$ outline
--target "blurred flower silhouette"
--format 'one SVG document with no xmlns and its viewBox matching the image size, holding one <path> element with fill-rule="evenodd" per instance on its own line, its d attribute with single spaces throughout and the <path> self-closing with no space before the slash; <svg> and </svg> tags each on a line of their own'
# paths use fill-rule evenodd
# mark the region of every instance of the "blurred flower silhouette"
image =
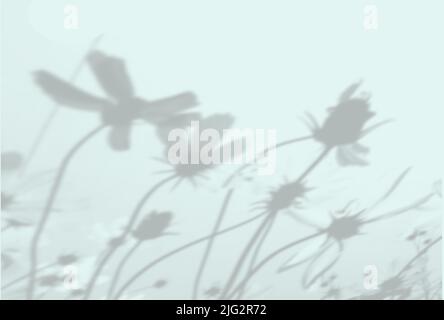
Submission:
<svg viewBox="0 0 444 320">
<path fill-rule="evenodd" d="M 1 192 L 1 211 L 8 210 L 14 202 L 14 196 L 10 194 L 7 194 L 3 192 Z"/>
<path fill-rule="evenodd" d="M 364 210 L 350 216 L 350 212 L 345 212 L 345 208 L 338 211 L 341 216 L 331 215 L 332 220 L 328 226 L 323 228 L 319 228 L 320 234 L 324 234 L 324 238 L 318 247 L 317 244 L 312 247 L 308 247 L 308 255 L 300 252 L 287 261 L 279 268 L 278 272 L 284 272 L 306 262 L 309 262 L 303 274 L 302 283 L 304 287 L 308 287 L 312 285 L 334 266 L 339 259 L 344 249 L 344 242 L 349 239 L 359 235 L 361 227 L 365 224 L 365 220 L 360 217 Z"/>
<path fill-rule="evenodd" d="M 406 240 L 411 241 L 416 243 L 418 241 L 420 246 L 421 243 L 426 244 L 426 242 L 429 240 L 426 238 L 427 232 L 428 231 L 415 228 L 406 238 Z"/>
<path fill-rule="evenodd" d="M 2 175 L 5 174 L 15 171 L 19 169 L 23 162 L 23 158 L 21 154 L 15 151 L 11 151 L 7 152 L 2 152 L 1 155 L 1 169 Z"/>
<path fill-rule="evenodd" d="M 153 211 L 147 216 L 143 219 L 137 227 L 132 233 L 135 238 L 141 241 L 149 240 L 157 238 L 167 234 L 165 231 L 169 226 L 171 222 L 173 216 L 171 212 L 161 212 Z"/>
<path fill-rule="evenodd" d="M 85 290 L 80 288 L 78 289 L 73 289 L 71 290 L 69 295 L 68 298 L 70 298 L 74 299 L 79 298 L 83 295 Z"/>
<path fill-rule="evenodd" d="M 105 127 L 110 126 L 109 143 L 113 149 L 120 151 L 129 149 L 130 143 L 130 130 L 133 120 L 143 119 L 161 128 L 165 126 L 186 127 L 192 118 L 200 118 L 200 114 L 180 114 L 184 110 L 197 106 L 197 99 L 193 93 L 187 92 L 170 97 L 154 101 L 147 101 L 135 96 L 132 84 L 126 70 L 123 60 L 105 54 L 99 51 L 92 51 L 88 56 L 87 61 L 98 82 L 107 95 L 107 99 L 100 98 L 83 91 L 50 73 L 42 70 L 35 72 L 35 83 L 48 95 L 59 104 L 77 109 L 99 113 L 102 119 L 102 124 L 93 130 L 80 140 L 71 148 L 62 161 L 45 207 L 43 211 L 30 245 L 30 279 L 27 292 L 27 298 L 32 299 L 34 291 L 35 273 L 38 261 L 38 249 L 39 241 L 50 215 L 65 172 L 74 156 L 82 146 Z M 89 295 L 94 283 L 90 283 L 86 289 L 85 295 Z"/>
<path fill-rule="evenodd" d="M 131 291 L 131 293 L 139 292 L 141 291 L 145 291 L 148 289 L 155 289 L 159 290 L 165 288 L 168 284 L 168 280 L 164 279 L 160 279 L 158 280 L 157 280 L 152 284 L 151 285 L 136 289 Z"/>
<path fill-rule="evenodd" d="M 191 139 L 189 136 L 181 138 L 188 139 L 187 154 L 187 159 L 186 163 L 180 163 L 172 165 L 168 159 L 156 159 L 163 163 L 172 167 L 171 169 L 161 170 L 156 173 L 162 173 L 173 174 L 177 180 L 173 188 L 177 187 L 183 180 L 189 181 L 194 186 L 198 185 L 196 179 L 206 179 L 205 173 L 209 170 L 215 168 L 216 164 L 212 163 L 206 164 L 201 162 L 194 164 L 191 160 L 193 156 L 200 158 L 200 153 L 205 145 L 199 143 L 199 148 L 193 148 L 191 144 Z M 221 137 L 224 129 L 229 129 L 234 122 L 234 117 L 230 114 L 216 114 L 203 118 L 199 122 L 199 127 L 201 131 L 208 129 L 216 130 Z M 158 132 L 160 138 L 168 147 L 173 143 L 168 140 L 168 136 L 169 130 L 165 130 L 168 128 L 164 128 Z M 220 154 L 220 151 L 223 146 L 218 144 L 213 144 L 211 150 L 211 152 Z M 193 131 L 188 134 L 192 135 Z M 168 153 L 168 148 L 166 148 L 166 149 Z"/>
<path fill-rule="evenodd" d="M 227 299 L 227 296 L 234 285 L 235 281 L 241 270 L 244 263 L 251 253 L 251 256 L 247 273 L 253 270 L 260 253 L 261 249 L 265 242 L 280 211 L 285 210 L 285 209 L 289 210 L 291 207 L 300 208 L 301 203 L 301 199 L 305 197 L 306 192 L 309 190 L 302 181 L 304 174 L 302 177 L 293 182 L 287 182 L 285 183 L 275 190 L 270 191 L 270 197 L 267 199 L 253 203 L 253 209 L 263 210 L 265 217 L 241 254 L 229 278 L 229 280 L 221 292 L 220 299 Z M 244 288 L 242 287 L 237 291 L 238 293 L 237 299 L 240 299 L 244 293 Z M 295 216 L 291 211 L 290 213 Z"/>
<path fill-rule="evenodd" d="M 160 279 L 158 280 L 154 283 L 152 287 L 156 289 L 160 289 L 165 287 L 168 283 L 168 281 L 164 279 Z"/>
<path fill-rule="evenodd" d="M 416 254 L 396 273 L 381 283 L 374 293 L 361 295 L 351 298 L 355 300 L 373 300 L 377 299 L 382 300 L 392 299 L 392 300 L 415 299 L 415 300 L 424 299 L 429 300 L 437 297 L 432 291 L 432 286 L 427 277 L 428 273 L 426 264 L 427 260 L 427 254 L 432 247 L 441 242 L 442 237 L 440 236 L 425 242 L 421 241 L 421 247 L 417 247 Z M 424 236 L 425 234 L 420 235 L 417 232 L 412 238 L 407 240 L 412 241 L 418 237 Z"/>
<path fill-rule="evenodd" d="M 13 265 L 14 264 L 14 260 L 11 255 L 8 254 L 4 252 L 2 252 L 1 255 L 1 262 L 2 260 L 1 266 L 1 270 L 3 271 L 7 269 Z"/>
<path fill-rule="evenodd" d="M 336 106 L 329 108 L 329 114 L 322 126 L 319 126 L 315 120 L 311 118 L 312 120 L 313 130 L 315 139 L 328 146 L 337 146 L 353 144 L 360 139 L 365 125 L 375 114 L 375 113 L 369 111 L 369 103 L 368 98 L 353 98 L 353 95 L 361 84 L 360 82 L 352 85 L 342 94 Z"/>
<path fill-rule="evenodd" d="M 112 237 L 108 242 L 108 247 L 112 248 L 116 248 L 124 244 L 125 240 L 122 236 L 115 236 L 117 237 Z"/>
<path fill-rule="evenodd" d="M 217 298 L 221 292 L 221 290 L 220 286 L 214 285 L 204 291 L 204 296 L 208 299 Z"/>
<path fill-rule="evenodd" d="M 360 144 L 358 141 L 373 129 L 388 121 L 385 121 L 366 129 L 364 127 L 369 120 L 375 116 L 375 113 L 370 111 L 369 97 L 352 97 L 361 84 L 361 82 L 353 84 L 344 91 L 340 97 L 337 105 L 328 109 L 328 115 L 321 127 L 315 118 L 312 114 L 307 113 L 308 120 L 307 124 L 312 134 L 314 139 L 322 143 L 325 147 L 329 149 L 337 147 L 336 154 L 338 162 L 341 166 L 354 165 L 365 165 L 368 163 L 360 156 L 365 155 L 369 152 L 368 148 Z"/>
<path fill-rule="evenodd" d="M 329 276 L 325 276 L 321 277 L 321 281 L 320 286 L 324 291 L 325 289 L 325 293 L 321 298 L 321 300 L 328 300 L 326 299 L 339 300 L 341 297 L 341 289 L 337 286 L 336 282 L 337 276 L 336 274 L 333 274 Z"/>
<path fill-rule="evenodd" d="M 7 230 L 8 229 L 15 229 L 15 230 L 31 226 L 32 224 L 27 222 L 21 221 L 17 219 L 11 218 L 3 218 L 4 224 L 1 230 L 2 232 Z"/>
<path fill-rule="evenodd" d="M 168 285 L 168 281 L 165 279 L 160 279 L 158 280 L 157 280 L 152 284 L 151 285 L 136 289 L 131 291 L 131 293 L 140 292 L 140 291 L 144 291 L 147 289 L 162 289 Z"/>
<path fill-rule="evenodd" d="M 418 209 L 432 198 L 434 194 L 430 193 L 425 196 L 418 199 L 411 204 L 401 208 L 389 211 L 374 217 L 367 217 L 380 203 L 388 198 L 396 189 L 405 177 L 408 170 L 405 170 L 395 181 L 390 187 L 388 192 L 383 195 L 377 202 L 366 209 L 354 209 L 350 207 L 355 201 L 351 201 L 343 208 L 330 213 L 331 219 L 330 223 L 325 227 L 320 227 L 315 223 L 310 223 L 309 225 L 316 228 L 319 236 L 323 235 L 324 239 L 320 239 L 321 243 L 308 248 L 307 252 L 300 252 L 288 260 L 280 267 L 279 272 L 283 272 L 308 261 L 310 261 L 303 275 L 302 281 L 303 287 L 308 287 L 315 283 L 318 279 L 334 266 L 342 254 L 344 249 L 344 243 L 350 239 L 362 234 L 362 227 L 376 222 L 395 217 L 411 210 Z"/>
<path fill-rule="evenodd" d="M 214 164 L 204 164 L 200 162 L 197 164 L 192 164 L 191 162 L 172 165 L 168 159 L 160 158 L 155 159 L 171 167 L 170 169 L 163 170 L 156 172 L 161 174 L 168 173 L 168 177 L 159 182 L 146 193 L 143 196 L 138 202 L 133 212 L 130 217 L 128 222 L 121 235 L 113 238 L 108 243 L 108 247 L 107 252 L 91 278 L 87 287 L 85 297 L 89 297 L 98 276 L 107 262 L 108 262 L 114 253 L 125 241 L 127 234 L 132 230 L 133 226 L 145 204 L 152 195 L 162 186 L 172 180 L 177 180 L 172 189 L 177 187 L 183 180 L 187 180 L 194 186 L 196 186 L 196 180 L 200 178 L 206 178 L 205 173 L 209 169 L 214 168 Z M 215 129 L 220 135 L 224 129 L 228 129 L 234 121 L 234 117 L 229 114 L 217 114 L 203 118 L 199 123 L 200 130 L 209 129 Z M 169 147 L 172 142 L 168 140 L 169 130 L 175 127 L 162 126 L 158 128 L 158 135 L 160 139 L 166 146 L 167 155 Z M 189 143 L 186 149 L 189 151 L 188 156 L 191 156 L 192 152 L 200 152 L 201 148 L 193 149 Z M 219 147 L 216 144 L 215 148 Z"/>
<path fill-rule="evenodd" d="M 50 263 L 41 266 L 36 270 L 36 274 L 41 273 L 48 270 L 48 269 L 56 271 L 56 270 L 60 270 L 59 267 L 63 267 L 71 265 L 79 261 L 79 257 L 74 254 L 61 254 L 54 260 Z M 18 284 L 25 280 L 29 277 L 29 274 L 25 274 L 7 283 L 3 284 L 2 290 L 5 290 Z M 51 282 L 55 275 L 50 275 L 48 276 L 43 276 L 38 278 L 40 282 L 43 281 L 43 284 L 47 283 Z M 64 278 L 60 277 L 61 281 Z"/>
<path fill-rule="evenodd" d="M 301 137 L 299 137 L 277 143 L 272 149 L 276 149 L 295 144 L 303 141 L 314 140 L 320 142 L 324 147 L 324 151 L 316 162 L 319 162 L 329 154 L 332 149 L 336 148 L 336 157 L 340 166 L 346 166 L 355 165 L 362 166 L 367 165 L 367 161 L 362 157 L 369 153 L 369 149 L 358 142 L 372 130 L 390 121 L 382 121 L 367 128 L 363 128 L 369 120 L 375 116 L 375 113 L 370 110 L 369 96 L 352 97 L 361 84 L 361 81 L 351 85 L 342 93 L 336 106 L 328 108 L 328 115 L 321 127 L 316 119 L 311 113 L 306 112 L 306 116 L 303 120 L 310 130 L 311 134 Z M 252 164 L 245 164 L 239 168 L 225 180 L 223 185 L 226 186 L 237 177 L 243 177 L 242 173 Z M 250 181 L 251 177 L 243 178 Z M 266 149 L 267 153 L 271 149 Z"/>
<path fill-rule="evenodd" d="M 194 94 L 190 92 L 181 93 L 174 96 L 152 101 L 147 101 L 136 96 L 124 62 L 122 59 L 108 55 L 99 51 L 92 51 L 88 56 L 87 61 L 97 81 L 107 95 L 107 99 L 95 96 L 76 87 L 47 71 L 41 70 L 35 72 L 35 83 L 58 104 L 84 111 L 100 113 L 103 124 L 112 127 L 108 139 L 112 148 L 118 151 L 127 150 L 130 145 L 130 136 L 131 124 L 134 120 L 143 119 L 159 127 L 168 126 L 180 127 L 188 124 L 191 119 L 199 119 L 199 114 L 180 114 L 185 110 L 197 106 L 198 102 Z"/>
<path fill-rule="evenodd" d="M 108 298 L 110 298 L 114 292 L 115 289 L 125 265 L 129 260 L 142 243 L 148 240 L 153 240 L 172 233 L 166 231 L 170 225 L 174 214 L 168 211 L 161 212 L 153 211 L 146 216 L 132 232 L 133 237 L 138 241 L 130 248 L 126 254 L 121 260 L 117 267 L 113 277 L 111 283 L 108 293 Z"/>
<path fill-rule="evenodd" d="M 298 181 L 290 182 L 286 181 L 285 183 L 278 188 L 270 191 L 270 195 L 269 199 L 263 200 L 253 204 L 257 206 L 255 208 L 263 209 L 267 212 L 272 213 L 280 212 L 279 211 L 292 208 L 300 209 L 301 207 L 302 199 L 304 199 L 307 192 L 311 190 L 311 188 L 306 187 L 304 183 Z"/>
<path fill-rule="evenodd" d="M 360 227 L 363 225 L 364 221 L 360 216 L 365 210 L 363 210 L 358 213 L 352 216 L 348 215 L 348 213 L 344 216 L 337 217 L 333 216 L 330 224 L 326 229 L 328 236 L 340 242 L 346 239 L 351 238 L 355 236 L 360 234 Z"/>
<path fill-rule="evenodd" d="M 412 289 L 409 283 L 407 282 L 405 277 L 401 275 L 397 275 L 382 282 L 379 286 L 376 293 L 369 294 L 361 296 L 353 299 L 364 300 L 403 300 L 408 298 L 411 294 Z"/>
<path fill-rule="evenodd" d="M 365 219 L 363 214 L 369 214 L 370 210 L 363 209 L 358 212 L 353 214 L 348 210 L 348 206 L 331 214 L 331 221 L 327 227 L 319 227 L 319 233 L 324 235 L 324 239 L 319 246 L 317 245 L 308 248 L 308 254 L 300 252 L 288 260 L 279 268 L 279 272 L 283 272 L 310 261 L 304 272 L 302 280 L 303 287 L 309 287 L 315 283 L 323 275 L 335 265 L 341 256 L 344 250 L 344 243 L 352 238 L 362 234 L 362 227 L 366 225 L 393 217 L 413 209 L 417 209 L 423 202 L 420 204 L 416 204 L 400 209 L 391 211 L 387 213 L 374 217 Z"/>
<path fill-rule="evenodd" d="M 62 266 L 68 266 L 70 265 L 78 262 L 78 256 L 74 254 L 63 254 L 65 255 L 60 255 L 57 259 L 57 263 Z"/>
<path fill-rule="evenodd" d="M 63 278 L 57 275 L 53 274 L 52 275 L 48 275 L 39 277 L 39 279 L 38 284 L 43 287 L 54 287 L 63 283 Z"/>
</svg>

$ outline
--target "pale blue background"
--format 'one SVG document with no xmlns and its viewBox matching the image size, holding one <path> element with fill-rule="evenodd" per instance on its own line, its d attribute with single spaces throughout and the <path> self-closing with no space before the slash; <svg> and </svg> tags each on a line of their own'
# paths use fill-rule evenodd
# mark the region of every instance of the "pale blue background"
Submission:
<svg viewBox="0 0 444 320">
<path fill-rule="evenodd" d="M 98 49 L 125 59 L 137 93 L 144 98 L 156 98 L 191 89 L 198 94 L 203 114 L 231 112 L 236 118 L 236 128 L 276 128 L 278 141 L 303 135 L 307 132 L 300 118 L 307 109 L 322 120 L 327 107 L 335 104 L 338 96 L 350 83 L 362 78 L 365 90 L 372 93 L 372 110 L 376 111 L 379 119 L 394 118 L 395 122 L 372 133 L 364 143 L 371 148 L 371 167 L 339 169 L 332 156 L 310 179 L 310 183 L 320 189 L 311 196 L 308 203 L 320 205 L 307 214 L 322 219 L 318 209 L 342 206 L 350 197 L 359 197 L 363 203 L 370 203 L 408 166 L 414 167 L 409 182 L 391 203 L 394 208 L 429 191 L 431 183 L 442 176 L 443 64 L 444 48 L 442 40 L 444 5 L 443 1 L 347 1 L 249 1 L 245 0 L 133 1 L 86 0 L 82 1 L 38 1 L 2 0 L 1 70 L 2 108 L 2 150 L 18 150 L 25 154 L 53 104 L 32 82 L 31 71 L 43 68 L 67 79 L 96 36 L 104 34 Z M 56 207 L 64 208 L 61 214 L 55 214 L 42 241 L 42 260 L 49 259 L 57 252 L 74 250 L 87 257 L 80 269 L 87 274 L 108 237 L 117 230 L 139 197 L 160 178 L 151 172 L 164 168 L 150 158 L 163 152 L 150 127 L 137 126 L 133 133 L 132 152 L 115 154 L 106 144 L 104 135 L 98 137 L 79 154 L 66 179 Z M 146 249 L 161 252 L 209 231 L 224 195 L 218 186 L 233 168 L 223 167 L 197 193 L 190 185 L 183 185 L 171 195 L 168 187 L 150 201 L 146 208 L 170 209 L 176 214 L 174 227 L 180 235 L 160 240 Z M 425 216 L 408 215 L 401 223 L 373 228 L 378 236 L 361 256 L 351 254 L 337 269 L 342 270 L 343 284 L 359 283 L 363 266 L 370 264 L 381 266 L 382 273 L 390 271 L 390 263 L 398 259 L 400 264 L 411 256 L 410 247 L 399 240 L 414 225 L 428 223 L 440 230 L 440 208 L 435 201 Z M 65 109 L 58 113 L 45 141 L 29 168 L 30 173 L 56 168 L 63 154 L 78 138 L 98 123 L 96 117 Z M 275 177 L 238 188 L 226 225 L 245 218 L 249 204 L 271 187 L 281 184 L 284 176 L 295 177 L 320 150 L 319 146 L 307 144 L 293 147 L 278 155 L 279 170 Z M 173 287 L 148 298 L 187 298 L 190 286 L 187 274 L 193 274 L 202 250 L 197 248 L 153 270 L 150 280 L 172 273 Z M 247 240 L 244 232 L 219 242 L 206 275 L 206 285 L 223 281 L 228 269 L 219 267 L 230 261 L 231 247 L 242 247 Z M 257 284 L 257 291 L 275 285 L 262 297 L 275 298 L 316 297 L 316 293 L 302 293 L 293 286 L 291 275 L 275 278 L 271 272 L 270 277 Z M 2 237 L 3 247 L 15 243 L 24 250 L 16 274 L 6 275 L 11 279 L 27 270 L 26 253 L 30 233 L 25 232 Z M 379 10 L 379 30 L 369 32 L 362 28 L 364 4 L 375 4 Z M 78 31 L 63 29 L 63 6 L 68 3 L 78 5 L 80 11 Z M 101 92 L 86 66 L 76 81 L 79 86 L 95 93 Z M 28 196 L 40 208 L 46 196 L 45 189 Z M 434 250 L 435 266 L 439 267 L 440 251 Z M 26 216 L 31 222 L 38 217 L 38 209 L 33 216 Z M 131 264 L 137 269 L 137 259 Z"/>
</svg>

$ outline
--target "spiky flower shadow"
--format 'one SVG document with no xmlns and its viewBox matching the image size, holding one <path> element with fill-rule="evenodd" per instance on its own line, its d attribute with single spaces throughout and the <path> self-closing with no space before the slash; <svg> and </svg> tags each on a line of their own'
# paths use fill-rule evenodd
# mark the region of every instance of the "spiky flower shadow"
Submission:
<svg viewBox="0 0 444 320">
<path fill-rule="evenodd" d="M 367 225 L 395 217 L 412 210 L 417 209 L 432 199 L 435 195 L 434 191 L 430 192 L 412 203 L 401 208 L 393 210 L 374 216 L 367 217 L 378 205 L 394 192 L 406 175 L 406 170 L 395 181 L 384 195 L 373 205 L 367 209 L 363 209 L 356 212 L 349 211 L 350 202 L 343 208 L 331 214 L 331 220 L 329 224 L 323 227 L 318 226 L 315 224 L 309 224 L 315 226 L 316 232 L 312 234 L 294 241 L 276 250 L 257 263 L 227 296 L 228 298 L 232 298 L 241 291 L 256 273 L 277 256 L 301 244 L 314 239 L 324 239 L 319 247 L 316 247 L 308 257 L 305 256 L 301 259 L 294 256 L 284 262 L 278 270 L 278 272 L 282 272 L 287 271 L 308 262 L 308 266 L 306 267 L 301 280 L 303 287 L 308 287 L 312 285 L 316 282 L 338 262 L 344 250 L 344 243 L 361 234 L 362 228 Z"/>
<path fill-rule="evenodd" d="M 353 213 L 349 209 L 350 201 L 345 207 L 330 214 L 331 220 L 329 224 L 325 227 L 318 227 L 317 230 L 324 235 L 324 240 L 318 249 L 314 250 L 313 254 L 301 261 L 293 262 L 293 257 L 279 268 L 278 272 L 284 272 L 306 262 L 309 263 L 304 272 L 302 279 L 302 286 L 308 287 L 314 284 L 323 275 L 328 271 L 337 263 L 344 251 L 345 243 L 358 236 L 363 234 L 363 227 L 367 225 L 395 217 L 408 211 L 418 209 L 432 198 L 433 194 L 430 193 L 404 208 L 398 209 L 379 215 L 372 217 L 366 217 L 373 211 L 368 209 L 363 209 Z"/>
</svg>

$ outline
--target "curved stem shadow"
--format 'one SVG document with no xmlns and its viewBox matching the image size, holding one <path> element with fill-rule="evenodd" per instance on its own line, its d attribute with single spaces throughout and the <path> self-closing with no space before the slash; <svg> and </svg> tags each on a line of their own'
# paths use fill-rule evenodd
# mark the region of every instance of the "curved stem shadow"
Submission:
<svg viewBox="0 0 444 320">
<path fill-rule="evenodd" d="M 317 237 L 322 235 L 326 233 L 325 231 L 320 231 L 300 239 L 294 241 L 282 247 L 270 254 L 255 266 L 237 286 L 233 290 L 230 295 L 226 296 L 229 298 L 243 288 L 252 277 L 255 274 L 263 267 L 274 258 L 280 254 L 293 247 L 299 244 Z"/>
<path fill-rule="evenodd" d="M 208 259 L 212 248 L 215 237 L 220 227 L 227 208 L 233 192 L 233 187 L 227 193 L 223 202 L 222 207 L 219 214 L 211 236 L 210 237 L 201 262 L 194 282 L 192 298 L 194 300 L 198 298 L 198 292 L 201 279 Z"/>
<path fill-rule="evenodd" d="M 152 195 L 162 186 L 175 178 L 175 175 L 172 175 L 160 181 L 151 188 L 139 201 L 133 211 L 131 215 L 127 224 L 122 233 L 119 237 L 121 241 L 124 241 L 127 236 L 130 232 L 136 222 L 138 217 L 142 210 L 145 204 Z M 83 299 L 85 300 L 89 298 L 91 294 L 97 280 L 102 270 L 105 266 L 108 261 L 114 254 L 117 250 L 119 246 L 113 246 L 108 249 L 106 254 L 101 261 L 95 270 L 91 278 L 88 282 Z"/>
<path fill-rule="evenodd" d="M 293 144 L 302 141 L 314 139 L 312 135 L 308 135 L 310 136 L 305 136 L 284 141 L 277 144 L 273 147 L 267 148 L 262 151 L 265 155 L 268 151 L 272 150 L 276 150 L 284 146 Z M 223 186 L 223 187 L 227 187 L 235 177 L 239 175 L 249 167 L 251 166 L 251 162 L 243 165 L 236 170 L 224 181 Z"/>
<path fill-rule="evenodd" d="M 118 299 L 124 292 L 128 288 L 141 276 L 146 272 L 161 262 L 185 250 L 210 239 L 213 237 L 224 234 L 237 229 L 241 227 L 251 223 L 262 217 L 265 213 L 262 213 L 235 225 L 226 228 L 219 231 L 215 234 L 211 234 L 197 239 L 179 247 L 165 254 L 148 264 L 143 267 L 127 280 L 117 292 L 113 299 Z"/>
<path fill-rule="evenodd" d="M 59 109 L 59 105 L 55 104 L 46 118 L 44 122 L 38 132 L 32 144 L 26 160 L 19 173 L 21 176 L 25 171 L 34 157 L 38 150 L 52 122 L 57 114 Z M 69 81 L 73 83 L 76 79 L 80 73 L 85 63 L 85 55 L 80 61 L 77 65 L 70 77 Z M 87 52 L 88 53 L 92 51 L 98 45 L 101 40 L 103 35 L 100 35 L 94 39 L 91 44 Z"/>
<path fill-rule="evenodd" d="M 125 265 L 128 261 L 130 258 L 140 246 L 143 242 L 139 240 L 132 246 L 121 260 L 112 279 L 112 281 L 107 295 L 107 299 L 111 298 L 114 292 L 115 288 L 118 283 L 120 276 L 121 272 L 122 272 Z"/>
<path fill-rule="evenodd" d="M 226 297 L 229 298 L 240 292 L 241 292 L 251 278 L 255 274 L 263 267 L 275 257 L 280 254 L 307 240 L 320 236 L 324 234 L 328 234 L 328 229 L 323 228 L 316 233 L 310 236 L 300 239 L 294 241 L 288 244 L 283 246 L 277 250 L 270 254 L 255 266 L 245 277 L 238 285 L 237 287 L 232 290 L 231 294 Z M 405 206 L 400 209 L 394 210 L 376 217 L 362 221 L 362 225 L 366 225 L 371 224 L 378 221 L 396 216 L 414 209 L 425 203 L 432 198 L 431 194 L 423 197 L 409 205 Z M 436 241 L 440 240 L 440 238 L 432 242 L 436 245 Z M 407 268 L 406 266 L 401 273 L 405 271 Z"/>
<path fill-rule="evenodd" d="M 31 241 L 30 252 L 30 264 L 29 281 L 26 295 L 28 299 L 32 299 L 34 294 L 36 271 L 38 263 L 38 244 L 41 236 L 44 230 L 44 228 L 48 220 L 64 176 L 69 165 L 73 158 L 83 145 L 87 142 L 103 129 L 107 126 L 101 125 L 90 132 L 76 143 L 69 151 L 63 159 L 52 187 L 41 217 Z"/>
<path fill-rule="evenodd" d="M 248 255 L 258 240 L 260 239 L 260 243 L 255 250 L 258 255 L 261 248 L 267 237 L 273 223 L 277 216 L 278 212 L 270 212 L 264 219 L 262 223 L 258 228 L 243 251 L 232 272 L 225 286 L 220 295 L 220 299 L 224 299 L 230 291 L 233 286 L 240 271 Z M 330 147 L 325 147 L 321 153 L 296 180 L 296 182 L 302 182 L 321 162 L 328 155 L 332 148 Z M 240 291 L 243 292 L 242 286 Z M 255 257 L 253 256 L 253 257 L 255 261 Z"/>
</svg>

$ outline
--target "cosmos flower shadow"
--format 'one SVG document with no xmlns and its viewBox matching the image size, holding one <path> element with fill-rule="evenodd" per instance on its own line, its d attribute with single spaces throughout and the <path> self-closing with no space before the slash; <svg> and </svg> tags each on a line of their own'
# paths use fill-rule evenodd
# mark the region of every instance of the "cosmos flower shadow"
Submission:
<svg viewBox="0 0 444 320">
<path fill-rule="evenodd" d="M 87 299 L 90 295 L 97 279 L 105 265 L 110 260 L 120 246 L 124 244 L 126 238 L 131 231 L 139 216 L 143 208 L 150 197 L 164 185 L 172 181 L 176 181 L 172 188 L 173 189 L 177 187 L 184 180 L 189 181 L 193 186 L 197 186 L 197 179 L 206 179 L 205 172 L 216 167 L 212 165 L 196 164 L 191 163 L 172 165 L 166 158 L 154 158 L 158 161 L 173 168 L 156 172 L 158 174 L 169 174 L 154 186 L 140 198 L 131 214 L 125 227 L 121 234 L 114 238 L 110 239 L 106 253 L 93 273 L 88 283 L 84 298 Z M 210 128 L 221 131 L 230 127 L 234 121 L 234 117 L 229 114 L 216 114 L 203 118 L 200 122 L 201 128 Z M 170 142 L 168 140 L 168 131 L 158 131 L 160 139 L 165 143 L 165 150 L 168 150 Z"/>
<path fill-rule="evenodd" d="M 377 128 L 392 121 L 393 120 L 384 120 L 365 128 L 368 121 L 375 117 L 376 113 L 370 110 L 370 95 L 363 93 L 357 97 L 354 95 L 363 82 L 361 81 L 352 84 L 342 92 L 336 105 L 327 109 L 328 114 L 321 126 L 316 119 L 310 112 L 306 112 L 306 118 L 301 118 L 309 130 L 311 134 L 301 137 L 293 138 L 276 144 L 272 149 L 277 149 L 297 143 L 312 140 L 316 141 L 322 144 L 327 155 L 331 150 L 336 149 L 336 157 L 337 161 L 340 166 L 363 166 L 368 165 L 368 161 L 364 157 L 369 153 L 370 149 L 360 143 L 360 140 Z M 237 177 L 243 177 L 242 173 L 252 164 L 245 164 L 235 171 L 224 181 L 223 186 L 226 187 Z M 265 153 L 269 151 L 271 149 L 266 149 Z"/>
<path fill-rule="evenodd" d="M 395 180 L 385 194 L 372 205 L 367 208 L 359 210 L 352 214 L 353 209 L 350 208 L 355 201 L 351 201 L 343 208 L 330 213 L 331 221 L 326 227 L 320 227 L 312 222 L 306 225 L 311 227 L 315 227 L 319 232 L 323 233 L 325 238 L 321 243 L 319 247 L 314 246 L 313 252 L 307 256 L 301 257 L 297 254 L 282 265 L 277 272 L 284 272 L 302 264 L 307 262 L 309 263 L 305 270 L 302 279 L 302 283 L 303 287 L 308 287 L 314 284 L 318 280 L 338 262 L 344 250 L 345 243 L 362 234 L 362 227 L 377 222 L 392 218 L 408 211 L 418 209 L 430 200 L 434 195 L 433 191 L 420 198 L 411 204 L 399 209 L 393 210 L 383 214 L 372 217 L 364 218 L 369 215 L 380 205 L 392 195 L 407 175 L 410 169 L 406 169 Z"/>
<path fill-rule="evenodd" d="M 173 96 L 151 101 L 145 100 L 135 95 L 133 85 L 127 71 L 125 63 L 122 59 L 108 55 L 100 51 L 95 50 L 88 54 L 87 62 L 96 79 L 106 94 L 107 98 L 99 97 L 84 91 L 45 70 L 39 70 L 34 73 L 35 83 L 53 100 L 63 106 L 86 112 L 100 114 L 103 125 L 111 128 L 108 138 L 108 142 L 113 149 L 119 151 L 129 150 L 130 144 L 131 123 L 138 119 L 142 119 L 156 126 L 158 131 L 163 131 L 169 128 L 186 126 L 192 120 L 201 118 L 198 113 L 182 113 L 186 110 L 195 107 L 199 104 L 193 92 L 184 92 Z"/>
<path fill-rule="evenodd" d="M 35 72 L 35 83 L 53 100 L 61 105 L 101 114 L 102 124 L 93 130 L 75 144 L 68 152 L 62 161 L 41 217 L 31 241 L 30 250 L 30 278 L 27 293 L 27 298 L 32 299 L 34 290 L 35 274 L 38 262 L 38 244 L 52 210 L 54 202 L 62 182 L 65 173 L 72 159 L 82 146 L 105 127 L 110 125 L 111 129 L 108 140 L 113 149 L 119 151 L 128 150 L 130 143 L 129 134 L 132 122 L 137 119 L 143 119 L 160 127 L 165 123 L 170 123 L 186 125 L 190 118 L 199 118 L 199 114 L 181 114 L 182 111 L 197 106 L 196 96 L 190 92 L 181 93 L 175 96 L 152 101 L 147 101 L 135 96 L 133 86 L 128 75 L 123 60 L 105 54 L 99 51 L 92 51 L 87 58 L 90 68 L 104 91 L 108 94 L 108 99 L 97 97 L 82 90 L 57 77 L 49 72 L 43 70 Z"/>
<path fill-rule="evenodd" d="M 286 260 L 277 271 L 278 273 L 287 271 L 308 262 L 308 265 L 305 270 L 302 277 L 302 283 L 303 287 L 308 287 L 312 285 L 317 281 L 336 264 L 344 250 L 344 243 L 359 235 L 363 226 L 395 217 L 409 211 L 417 209 L 429 201 L 436 195 L 433 190 L 422 197 L 403 207 L 393 210 L 371 217 L 363 218 L 368 215 L 381 203 L 385 200 L 396 190 L 408 171 L 407 169 L 395 181 L 384 195 L 373 205 L 367 209 L 363 209 L 353 214 L 349 210 L 349 204 L 343 208 L 331 214 L 331 221 L 327 226 L 323 227 L 318 226 L 314 223 L 310 222 L 309 226 L 314 227 L 316 232 L 283 246 L 269 254 L 254 266 L 254 267 L 236 286 L 227 297 L 232 298 L 241 291 L 256 273 L 277 256 L 303 243 L 317 239 L 324 238 L 320 246 L 315 246 L 314 250 L 305 255 L 301 256 L 297 254 Z"/>
<path fill-rule="evenodd" d="M 144 242 L 156 239 L 168 235 L 172 235 L 173 233 L 167 230 L 170 226 L 173 215 L 170 211 L 162 212 L 153 211 L 147 215 L 131 233 L 136 242 L 134 244 L 123 257 L 117 267 L 113 277 L 111 283 L 108 293 L 108 299 L 112 296 L 117 285 L 121 274 L 125 266 L 136 251 Z"/>
</svg>

